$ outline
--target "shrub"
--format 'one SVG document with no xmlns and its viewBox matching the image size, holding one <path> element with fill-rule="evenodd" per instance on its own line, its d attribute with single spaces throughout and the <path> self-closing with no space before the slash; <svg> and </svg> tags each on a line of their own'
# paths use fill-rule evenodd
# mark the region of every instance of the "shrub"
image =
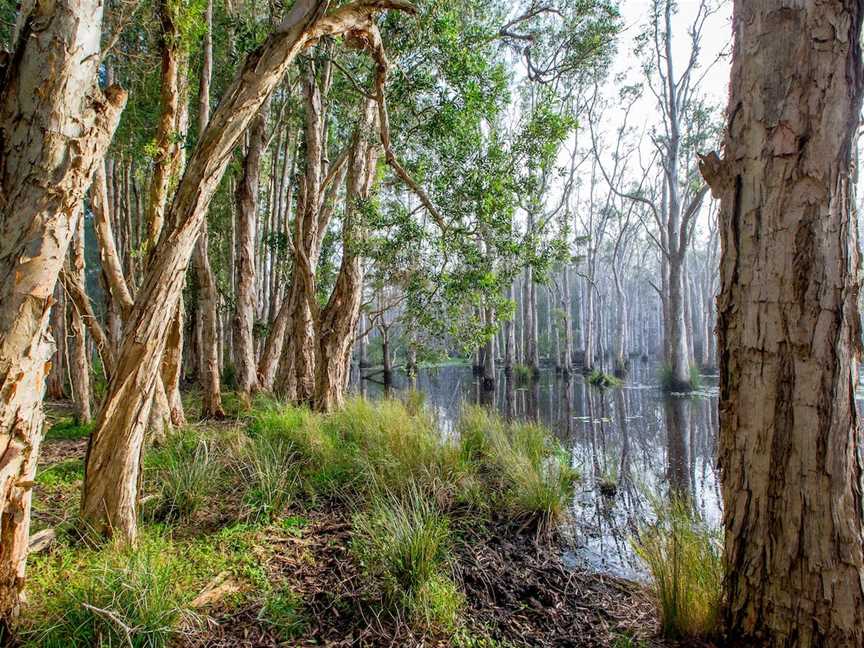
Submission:
<svg viewBox="0 0 864 648">
<path fill-rule="evenodd" d="M 687 503 L 676 497 L 670 504 L 655 504 L 657 519 L 655 523 L 640 530 L 639 537 L 634 542 L 635 550 L 647 566 L 661 619 L 663 634 L 670 639 L 704 637 L 715 631 L 721 599 L 723 572 L 719 533 L 706 527 L 691 511 Z"/>
<path fill-rule="evenodd" d="M 124 646 L 159 648 L 170 645 L 176 637 L 180 623 L 189 613 L 176 586 L 177 574 L 181 567 L 167 540 L 159 536 L 144 535 L 136 548 L 107 547 L 100 551 L 89 550 L 77 555 L 77 560 L 69 553 L 38 558 L 30 571 L 31 590 L 40 593 L 30 604 L 39 610 L 29 615 L 31 622 L 20 630 L 25 645 L 46 648 L 61 648 Z"/>
</svg>

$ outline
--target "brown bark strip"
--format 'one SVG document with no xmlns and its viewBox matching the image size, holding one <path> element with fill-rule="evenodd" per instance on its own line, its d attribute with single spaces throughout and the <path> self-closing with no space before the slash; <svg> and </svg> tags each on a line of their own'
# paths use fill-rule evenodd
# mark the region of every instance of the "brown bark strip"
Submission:
<svg viewBox="0 0 864 648">
<path fill-rule="evenodd" d="M 106 333 L 93 309 L 91 301 L 78 277 L 64 268 L 61 272 L 60 277 L 63 287 L 83 321 L 93 339 L 96 349 L 100 356 L 106 376 L 109 380 L 113 371 L 114 359 L 113 350 Z"/>
<path fill-rule="evenodd" d="M 327 411 L 340 407 L 343 403 L 351 352 L 362 300 L 363 268 L 359 248 L 364 229 L 359 212 L 363 202 L 370 198 L 380 148 L 370 141 L 376 118 L 373 101 L 364 100 L 360 119 L 355 132 L 349 156 L 345 214 L 343 226 L 343 250 L 341 266 L 331 296 L 316 322 L 317 346 L 315 391 L 313 405 L 316 410 Z"/>
<path fill-rule="evenodd" d="M 246 399 L 258 389 L 253 333 L 255 314 L 256 286 L 255 266 L 254 262 L 258 205 L 258 188 L 260 177 L 261 160 L 266 138 L 267 110 L 265 106 L 252 122 L 249 131 L 249 146 L 243 162 L 242 178 L 236 188 L 237 216 L 237 226 L 236 307 L 234 320 L 235 350 L 238 390 Z"/>
</svg>

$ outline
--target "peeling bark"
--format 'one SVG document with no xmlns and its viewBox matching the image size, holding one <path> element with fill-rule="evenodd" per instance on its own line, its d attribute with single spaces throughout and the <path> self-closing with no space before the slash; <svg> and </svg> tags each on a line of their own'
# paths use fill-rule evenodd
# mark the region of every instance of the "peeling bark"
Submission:
<svg viewBox="0 0 864 648">
<path fill-rule="evenodd" d="M 327 411 L 340 407 L 344 402 L 344 390 L 350 365 L 350 356 L 362 300 L 363 278 L 362 258 L 358 249 L 364 235 L 361 208 L 371 195 L 380 148 L 373 141 L 376 115 L 375 104 L 370 100 L 364 100 L 360 119 L 354 135 L 348 162 L 345 215 L 343 225 L 343 250 L 341 266 L 331 295 L 316 324 L 317 346 L 313 408 L 320 411 Z"/>
<path fill-rule="evenodd" d="M 85 335 L 85 325 L 81 311 L 74 307 L 69 309 L 70 351 L 69 355 L 70 365 L 70 381 L 76 421 L 83 423 L 89 423 L 92 417 L 91 406 L 90 374 L 87 353 L 87 343 Z M 70 248 L 70 271 L 78 285 L 83 285 L 85 280 L 84 239 L 84 217 L 79 217 L 76 229 Z"/>
<path fill-rule="evenodd" d="M 85 0 L 61 0 L 52 4 L 41 4 L 22 19 L 22 28 L 0 90 L 0 161 L 0 205 L 0 390 L 0 626 L 0 634 L 5 634 L 16 612 L 23 583 L 28 536 L 31 491 L 44 419 L 41 406 L 53 343 L 47 328 L 53 293 L 95 166 L 102 160 L 127 97 L 116 85 L 103 92 L 95 85 L 102 17 L 102 3 Z"/>
<path fill-rule="evenodd" d="M 261 159 L 266 139 L 267 110 L 266 105 L 250 125 L 248 149 L 243 162 L 243 174 L 236 190 L 237 214 L 236 234 L 237 238 L 236 289 L 236 305 L 234 321 L 235 350 L 238 390 L 246 399 L 259 388 L 255 356 L 253 332 L 255 315 L 256 281 L 254 260 L 258 209 L 258 200 Z"/>
</svg>

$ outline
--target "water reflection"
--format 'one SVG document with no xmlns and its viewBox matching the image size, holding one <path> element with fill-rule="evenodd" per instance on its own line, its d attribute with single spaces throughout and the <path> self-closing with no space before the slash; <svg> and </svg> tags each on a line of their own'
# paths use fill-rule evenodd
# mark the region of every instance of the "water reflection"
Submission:
<svg viewBox="0 0 864 648">
<path fill-rule="evenodd" d="M 495 390 L 485 390 L 468 367 L 454 366 L 420 370 L 412 382 L 421 391 L 446 432 L 451 432 L 463 402 L 481 403 L 512 419 L 539 420 L 548 426 L 570 452 L 571 460 L 582 476 L 573 503 L 573 520 L 569 535 L 573 538 L 574 550 L 568 558 L 600 570 L 638 579 L 644 573 L 628 542 L 640 524 L 652 516 L 652 501 L 674 493 L 687 498 L 707 520 L 720 524 L 720 499 L 715 457 L 718 424 L 716 388 L 710 386 L 692 398 L 665 397 L 657 387 L 657 367 L 636 362 L 624 388 L 601 389 L 586 383 L 580 374 L 567 379 L 550 370 L 542 372 L 538 381 L 522 383 L 500 372 Z M 384 394 L 384 386 L 354 376 L 354 389 L 376 398 Z M 403 374 L 394 375 L 394 391 L 412 386 Z"/>
</svg>

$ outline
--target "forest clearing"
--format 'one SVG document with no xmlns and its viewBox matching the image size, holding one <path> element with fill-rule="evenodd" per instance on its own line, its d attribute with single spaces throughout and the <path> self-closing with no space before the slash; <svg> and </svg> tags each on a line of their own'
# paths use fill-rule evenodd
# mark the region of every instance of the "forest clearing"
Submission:
<svg viewBox="0 0 864 648">
<path fill-rule="evenodd" d="M 858 133 L 864 84 L 861 0 L 302 0 L 21 0 L 0 8 L 0 646 L 109 648 L 323 646 L 864 648 L 864 512 L 858 371 L 862 338 L 859 294 Z"/>
</svg>

